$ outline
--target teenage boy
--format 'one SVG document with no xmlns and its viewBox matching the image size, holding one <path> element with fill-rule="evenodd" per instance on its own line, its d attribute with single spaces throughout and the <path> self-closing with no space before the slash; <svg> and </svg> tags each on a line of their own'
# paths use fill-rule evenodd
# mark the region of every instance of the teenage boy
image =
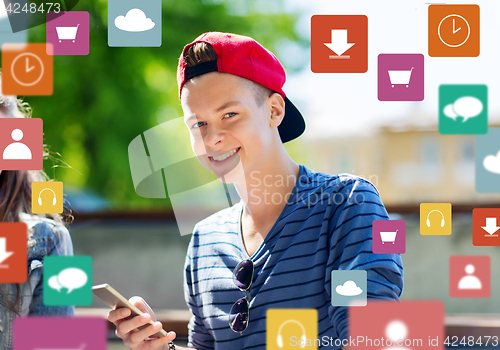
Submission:
<svg viewBox="0 0 500 350">
<path fill-rule="evenodd" d="M 189 324 L 189 346 L 198 349 L 266 349 L 266 310 L 277 308 L 316 309 L 318 314 L 318 338 L 347 339 L 347 307 L 336 307 L 331 304 L 331 274 L 333 270 L 367 270 L 367 295 L 369 299 L 398 300 L 403 288 L 403 272 L 400 255 L 372 254 L 372 221 L 389 218 L 375 187 L 365 179 L 347 174 L 334 176 L 314 172 L 293 162 L 282 144 L 301 135 L 305 129 L 304 119 L 282 90 L 286 73 L 277 58 L 252 38 L 226 33 L 211 32 L 203 34 L 185 47 L 180 58 L 177 74 L 179 93 L 194 152 L 201 163 L 213 172 L 220 181 L 233 184 L 241 198 L 240 202 L 209 217 L 195 226 L 187 254 L 185 269 L 185 297 L 193 316 Z M 117 325 L 117 334 L 130 349 L 137 350 L 173 348 L 174 332 L 162 339 L 147 338 L 161 328 L 160 322 L 138 331 L 155 314 L 140 297 L 132 301 L 146 314 L 124 320 L 131 312 L 127 309 L 112 310 L 107 318 Z M 333 123 L 324 127 L 336 127 Z"/>
</svg>

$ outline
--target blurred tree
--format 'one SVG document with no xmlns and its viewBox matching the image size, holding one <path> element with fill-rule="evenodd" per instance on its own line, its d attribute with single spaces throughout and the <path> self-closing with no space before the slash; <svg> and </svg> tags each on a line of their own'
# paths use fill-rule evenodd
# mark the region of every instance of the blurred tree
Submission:
<svg viewBox="0 0 500 350">
<path fill-rule="evenodd" d="M 127 152 L 129 143 L 139 134 L 163 122 L 183 115 L 177 95 L 176 72 L 178 58 L 184 46 L 200 34 L 207 31 L 231 32 L 251 36 L 273 51 L 279 39 L 298 40 L 294 32 L 295 16 L 284 13 L 282 1 L 276 0 L 258 1 L 263 7 L 256 7 L 252 1 L 163 0 L 162 29 L 162 46 L 157 48 L 110 48 L 107 43 L 107 1 L 101 0 L 79 1 L 74 11 L 88 11 L 90 15 L 90 54 L 86 56 L 54 56 L 54 95 L 49 97 L 29 97 L 25 99 L 33 107 L 33 116 L 44 119 L 44 140 L 49 146 L 53 157 L 45 162 L 45 171 L 52 177 L 74 186 L 95 191 L 110 200 L 115 208 L 126 208 L 170 206 L 169 201 L 142 198 L 135 194 L 131 178 Z M 45 42 L 45 25 L 29 29 L 30 42 Z M 189 140 L 178 140 L 190 148 Z"/>
</svg>

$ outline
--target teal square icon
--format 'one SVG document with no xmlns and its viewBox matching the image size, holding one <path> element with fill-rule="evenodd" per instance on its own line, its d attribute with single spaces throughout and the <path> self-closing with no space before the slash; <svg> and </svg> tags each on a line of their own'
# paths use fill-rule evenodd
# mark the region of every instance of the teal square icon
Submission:
<svg viewBox="0 0 500 350">
<path fill-rule="evenodd" d="M 365 270 L 333 270 L 331 274 L 331 300 L 332 306 L 365 306 L 367 302 L 367 274 Z"/>
<path fill-rule="evenodd" d="M 488 129 L 488 108 L 487 85 L 460 85 L 439 85 L 439 134 L 486 134 Z"/>
<path fill-rule="evenodd" d="M 159 47 L 162 43 L 162 0 L 108 0 L 108 45 L 111 47 Z"/>
<path fill-rule="evenodd" d="M 43 301 L 46 306 L 87 306 L 92 304 L 92 257 L 88 256 L 46 256 L 43 261 L 44 276 L 43 279 Z"/>
<path fill-rule="evenodd" d="M 27 30 L 17 31 L 15 33 L 12 29 L 11 24 L 6 12 L 5 7 L 3 14 L 1 8 L 5 4 L 1 3 L 0 6 L 0 47 L 5 43 L 27 43 Z M 15 17 L 18 26 L 22 27 L 26 27 L 26 16 Z"/>
</svg>

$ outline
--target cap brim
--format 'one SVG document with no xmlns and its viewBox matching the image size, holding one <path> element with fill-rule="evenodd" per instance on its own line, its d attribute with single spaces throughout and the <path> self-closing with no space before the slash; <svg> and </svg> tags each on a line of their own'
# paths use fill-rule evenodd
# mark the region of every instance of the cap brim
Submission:
<svg viewBox="0 0 500 350">
<path fill-rule="evenodd" d="M 299 111 L 291 101 L 285 96 L 285 115 L 281 123 L 278 127 L 279 134 L 281 139 L 283 143 L 290 141 L 300 136 L 305 130 L 305 121 L 303 117 Z"/>
</svg>

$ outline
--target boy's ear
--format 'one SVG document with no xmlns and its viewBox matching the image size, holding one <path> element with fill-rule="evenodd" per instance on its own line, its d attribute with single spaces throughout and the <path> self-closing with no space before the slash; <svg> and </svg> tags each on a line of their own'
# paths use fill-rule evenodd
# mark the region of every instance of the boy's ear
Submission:
<svg viewBox="0 0 500 350">
<path fill-rule="evenodd" d="M 278 127 L 281 123 L 284 117 L 285 113 L 285 103 L 283 98 L 280 94 L 275 92 L 269 97 L 268 101 L 270 105 L 270 114 L 269 121 L 271 127 Z"/>
</svg>

